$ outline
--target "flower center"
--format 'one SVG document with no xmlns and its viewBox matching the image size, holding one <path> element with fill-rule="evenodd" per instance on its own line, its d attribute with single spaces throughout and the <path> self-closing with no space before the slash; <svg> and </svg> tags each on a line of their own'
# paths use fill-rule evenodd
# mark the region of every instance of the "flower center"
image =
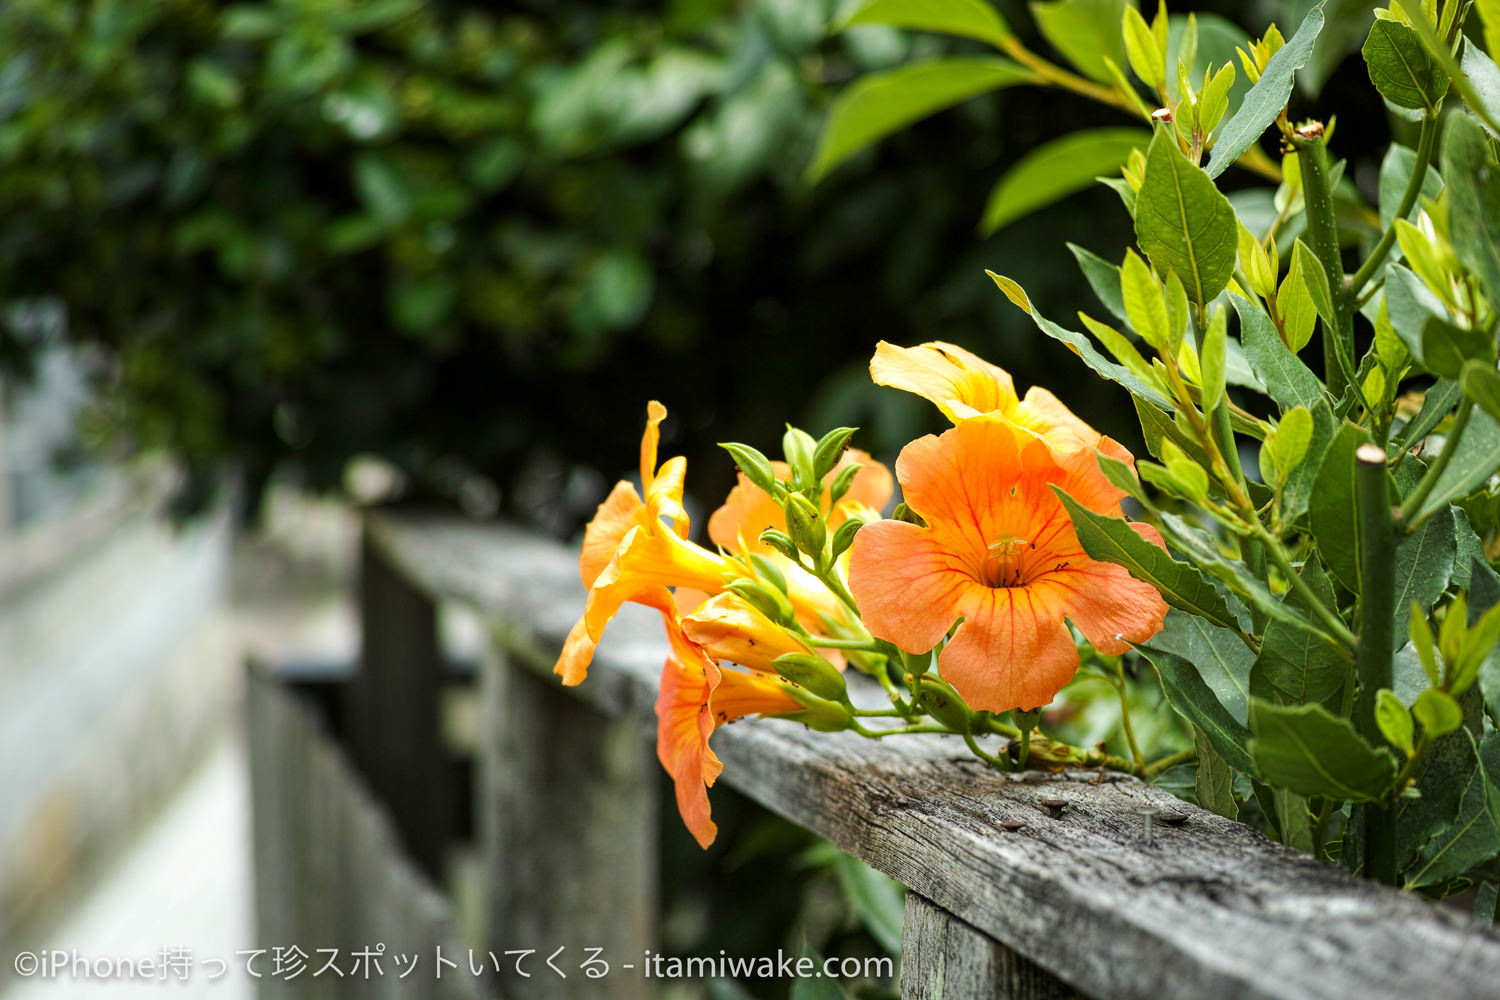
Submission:
<svg viewBox="0 0 1500 1000">
<path fill-rule="evenodd" d="M 1004 533 L 988 546 L 983 569 L 983 579 L 988 586 L 998 588 L 1019 586 L 1023 584 L 1026 553 L 1035 547 L 1031 540 Z"/>
</svg>

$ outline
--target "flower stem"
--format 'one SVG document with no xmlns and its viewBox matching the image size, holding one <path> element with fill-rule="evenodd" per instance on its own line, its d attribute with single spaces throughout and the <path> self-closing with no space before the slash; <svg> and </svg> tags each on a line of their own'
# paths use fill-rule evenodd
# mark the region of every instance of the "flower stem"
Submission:
<svg viewBox="0 0 1500 1000">
<path fill-rule="evenodd" d="M 1197 747 L 1191 747 L 1162 758 L 1147 765 L 1142 776 L 1149 780 L 1156 777 L 1175 766 L 1195 760 L 1197 756 Z"/>
<path fill-rule="evenodd" d="M 1330 632 L 1333 639 L 1347 650 L 1352 650 L 1355 644 L 1355 637 L 1341 618 L 1324 604 L 1322 600 L 1295 570 L 1284 547 L 1255 517 L 1249 521 L 1252 529 L 1261 540 L 1272 560 L 1287 579 L 1290 586 L 1300 595 L 1320 621 Z"/>
</svg>

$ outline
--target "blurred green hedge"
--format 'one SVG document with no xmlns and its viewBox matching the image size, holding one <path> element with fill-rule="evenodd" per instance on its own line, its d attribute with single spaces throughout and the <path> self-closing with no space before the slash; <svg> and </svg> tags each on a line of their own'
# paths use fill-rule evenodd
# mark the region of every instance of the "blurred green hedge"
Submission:
<svg viewBox="0 0 1500 1000">
<path fill-rule="evenodd" d="M 829 95 L 853 76 L 950 43 L 868 27 L 825 38 L 834 0 L 672 0 L 664 8 L 632 3 L 268 0 L 225 5 L 208 0 L 10 0 L 0 8 L 0 299 L 8 306 L 57 300 L 102 389 L 90 426 L 117 450 L 165 449 L 209 485 L 226 465 L 245 471 L 252 501 L 275 474 L 317 489 L 338 488 L 351 456 L 379 455 L 403 471 L 413 497 L 458 499 L 571 531 L 632 455 L 646 398 L 663 399 L 680 422 L 670 432 L 709 488 L 726 487 L 732 470 L 714 440 L 774 440 L 782 421 L 863 423 L 865 447 L 890 449 L 927 425 L 925 410 L 868 390 L 864 367 L 875 341 L 956 340 L 1066 394 L 1070 359 L 1036 342 L 982 274 L 999 265 L 1066 311 L 1084 305 L 1062 240 L 1117 246 L 1129 221 L 1103 189 L 980 242 L 973 229 L 998 167 L 1046 136 L 1113 117 L 1060 96 L 1034 92 L 980 99 L 890 141 L 811 188 L 803 179 Z M 38 346 L 24 324 L 0 323 L 0 366 L 24 373 Z M 1107 429 L 1112 421 L 1099 399 L 1068 400 Z"/>
</svg>

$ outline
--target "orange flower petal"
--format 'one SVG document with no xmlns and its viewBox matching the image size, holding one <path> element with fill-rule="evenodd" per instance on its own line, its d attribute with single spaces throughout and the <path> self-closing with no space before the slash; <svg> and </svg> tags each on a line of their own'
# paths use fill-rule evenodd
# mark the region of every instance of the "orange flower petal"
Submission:
<svg viewBox="0 0 1500 1000">
<path fill-rule="evenodd" d="M 650 481 L 646 489 L 645 503 L 648 523 L 655 529 L 663 516 L 672 520 L 674 532 L 681 538 L 687 538 L 690 531 L 689 519 L 683 504 L 686 467 L 686 459 L 680 456 L 667 460 Z"/>
<path fill-rule="evenodd" d="M 939 655 L 938 671 L 964 698 L 971 708 L 1000 712 L 1016 708 L 1027 710 L 1048 704 L 1075 673 L 1080 659 L 1071 634 L 1063 623 L 1062 611 L 1057 596 L 1038 592 L 1036 588 L 989 588 L 974 584 L 965 593 L 961 604 L 965 620 Z"/>
<path fill-rule="evenodd" d="M 1012 380 L 1007 372 L 954 345 L 941 342 L 930 342 L 914 348 L 903 348 L 881 341 L 869 366 L 874 383 L 915 393 L 934 403 L 950 420 L 957 421 L 982 413 L 997 412 L 1008 416 L 1018 403 Z"/>
<path fill-rule="evenodd" d="M 632 528 L 646 523 L 646 508 L 634 486 L 626 481 L 619 481 L 586 527 L 580 558 L 580 574 L 585 587 L 591 587 L 610 561 L 626 535 Z"/>
<path fill-rule="evenodd" d="M 932 532 L 909 523 L 887 520 L 866 525 L 856 536 L 850 554 L 849 585 L 867 629 L 874 635 L 915 653 L 933 649 L 959 615 L 959 601 L 974 580 L 964 560 L 942 545 Z"/>
<path fill-rule="evenodd" d="M 731 490 L 723 505 L 713 512 L 708 523 L 709 538 L 719 547 L 730 552 L 770 554 L 776 551 L 758 540 L 764 529 L 773 527 L 784 530 L 785 522 L 782 510 L 769 495 L 749 481 L 743 473 L 738 473 L 736 484 Z M 777 478 L 786 479 L 790 477 L 790 468 L 784 462 L 772 461 L 772 467 Z"/>
<path fill-rule="evenodd" d="M 1119 655 L 1129 650 L 1131 642 L 1143 642 L 1161 630 L 1168 607 L 1154 586 L 1134 578 L 1122 566 L 1083 559 L 1061 572 L 1050 574 L 1028 589 L 1047 593 L 1062 606 L 1067 617 L 1101 653 Z"/>
<path fill-rule="evenodd" d="M 722 764 L 707 744 L 714 726 L 709 704 L 716 679 L 699 666 L 686 666 L 669 657 L 663 670 L 656 708 L 658 719 L 657 753 L 662 766 L 672 778 L 677 805 L 684 822 L 701 847 L 707 848 L 715 840 L 717 829 L 711 818 L 707 790 L 722 772 Z"/>
<path fill-rule="evenodd" d="M 755 670 L 774 672 L 773 660 L 783 654 L 808 652 L 807 647 L 786 630 L 773 622 L 743 599 L 732 593 L 723 593 L 710 599 L 682 618 L 682 626 L 688 638 L 703 648 L 709 658 L 730 661 Z"/>
<path fill-rule="evenodd" d="M 1040 387 L 1032 387 L 1020 403 L 1008 417 L 1014 423 L 1041 436 L 1056 452 L 1063 453 L 1097 447 L 1102 436 L 1074 414 L 1050 392 Z"/>
<path fill-rule="evenodd" d="M 660 436 L 660 425 L 667 417 L 667 410 L 660 402 L 653 400 L 648 402 L 648 418 L 642 438 L 640 450 L 640 473 L 643 489 L 649 489 L 650 484 L 656 473 L 657 459 Z"/>
</svg>

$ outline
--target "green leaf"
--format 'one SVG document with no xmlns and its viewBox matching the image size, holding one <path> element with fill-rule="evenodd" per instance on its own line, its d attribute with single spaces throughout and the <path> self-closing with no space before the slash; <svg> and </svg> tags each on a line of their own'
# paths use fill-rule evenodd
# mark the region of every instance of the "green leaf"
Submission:
<svg viewBox="0 0 1500 1000">
<path fill-rule="evenodd" d="M 1144 507 L 1149 504 L 1131 467 L 1124 462 L 1100 453 L 1096 460 L 1107 479 L 1114 485 L 1125 492 L 1133 499 Z"/>
<path fill-rule="evenodd" d="M 1383 736 L 1393 745 L 1409 755 L 1413 749 L 1414 728 L 1411 713 L 1395 694 L 1387 688 L 1377 692 L 1375 710 L 1375 720 Z"/>
<path fill-rule="evenodd" d="M 1492 364 L 1494 359 L 1494 347 L 1490 336 L 1483 331 L 1461 327 L 1442 317 L 1432 316 L 1426 319 L 1421 330 L 1421 359 L 1425 367 L 1434 373 L 1447 378 L 1460 379 L 1466 360 L 1481 358 Z"/>
<path fill-rule="evenodd" d="M 1202 170 L 1188 161 L 1179 148 L 1172 129 L 1158 129 L 1149 148 L 1143 181 L 1138 193 L 1135 229 L 1138 244 L 1161 274 L 1176 273 L 1191 300 L 1201 308 L 1226 287 L 1234 269 L 1237 255 L 1237 224 L 1235 214 L 1227 199 Z"/>
<path fill-rule="evenodd" d="M 1068 243 L 1067 247 L 1073 255 L 1092 290 L 1101 303 L 1117 320 L 1128 323 L 1128 316 L 1125 309 L 1119 268 L 1103 258 L 1076 244 Z"/>
<path fill-rule="evenodd" d="M 1332 708 L 1343 689 L 1348 673 L 1349 657 L 1340 647 L 1326 638 L 1273 618 L 1265 628 L 1261 649 L 1250 671 L 1250 689 L 1252 694 L 1270 701 L 1295 704 L 1316 703 Z M 1301 570 L 1301 577 L 1325 605 L 1334 605 L 1333 589 L 1315 559 L 1310 559 Z M 1307 603 L 1297 591 L 1291 590 L 1282 602 L 1301 611 L 1306 609 Z"/>
<path fill-rule="evenodd" d="M 1376 18 L 1361 51 L 1372 83 L 1387 102 L 1401 108 L 1435 111 L 1448 88 L 1447 74 L 1428 53 L 1416 31 L 1408 25 L 1392 19 Z"/>
<path fill-rule="evenodd" d="M 1283 517 L 1289 522 L 1295 521 L 1308 511 L 1316 486 L 1317 476 L 1321 468 L 1321 460 L 1338 431 L 1339 424 L 1327 400 L 1319 400 L 1311 409 L 1313 420 L 1312 440 L 1308 447 L 1307 458 L 1293 471 L 1283 492 Z"/>
<path fill-rule="evenodd" d="M 997 10 L 984 0 L 867 0 L 840 23 L 839 30 L 859 25 L 885 25 L 890 27 L 937 32 L 971 38 L 999 47 L 1013 34 Z"/>
<path fill-rule="evenodd" d="M 1238 629 L 1238 624 L 1223 598 L 1192 564 L 1173 560 L 1164 547 L 1145 540 L 1125 519 L 1096 513 L 1079 503 L 1058 487 L 1052 487 L 1068 510 L 1080 543 L 1091 558 L 1123 566 L 1136 578 L 1153 585 L 1170 605 L 1229 629 Z"/>
<path fill-rule="evenodd" d="M 941 59 L 904 65 L 890 71 L 865 75 L 844 90 L 834 102 L 807 177 L 815 182 L 851 155 L 922 118 L 986 92 L 1037 81 L 1033 72 L 1007 59 L 991 57 Z"/>
<path fill-rule="evenodd" d="M 890 954 L 899 955 L 901 951 L 901 938 L 904 920 L 904 889 L 899 883 L 855 858 L 840 852 L 834 855 L 834 870 L 844 896 L 854 913 L 876 941 Z"/>
<path fill-rule="evenodd" d="M 1251 733 L 1232 717 L 1207 686 L 1193 664 L 1176 653 L 1146 645 L 1138 647 L 1155 667 L 1162 682 L 1163 690 L 1172 706 L 1198 728 L 1228 764 L 1238 770 L 1254 773 L 1254 761 L 1247 748 Z"/>
<path fill-rule="evenodd" d="M 1476 409 L 1470 418 L 1469 425 L 1452 458 L 1416 517 L 1421 518 L 1444 507 L 1454 499 L 1471 493 L 1489 479 L 1500 466 L 1500 424 L 1485 411 Z"/>
<path fill-rule="evenodd" d="M 1021 286 L 1011 279 L 991 271 L 985 271 L 1016 306 L 1026 312 L 1043 333 L 1063 343 L 1089 367 L 1103 378 L 1121 384 L 1134 396 L 1164 410 L 1173 408 L 1166 398 L 1124 367 L 1105 358 L 1095 349 L 1091 340 L 1085 335 L 1062 327 L 1043 316 L 1033 308 Z"/>
<path fill-rule="evenodd" d="M 1481 107 L 1475 110 L 1488 132 L 1500 139 L 1500 128 L 1496 125 L 1500 117 L 1500 71 L 1491 55 L 1471 43 L 1465 43 L 1461 66 L 1462 72 L 1471 84 L 1468 92 L 1463 95 L 1466 101 L 1477 102 Z M 1491 53 L 1500 52 L 1500 47 L 1491 46 Z"/>
<path fill-rule="evenodd" d="M 1461 369 L 1460 382 L 1464 393 L 1487 413 L 1500 420 L 1500 373 L 1497 373 L 1492 363 L 1487 361 L 1467 360 Z"/>
<path fill-rule="evenodd" d="M 1300 406 L 1312 409 L 1323 397 L 1322 382 L 1283 342 L 1271 318 L 1258 306 L 1237 296 L 1230 297 L 1240 319 L 1241 337 L 1250 366 L 1265 385 L 1267 393 L 1284 411 Z"/>
<path fill-rule="evenodd" d="M 1251 752 L 1260 776 L 1265 781 L 1303 795 L 1354 801 L 1375 801 L 1385 794 L 1395 777 L 1395 763 L 1389 753 L 1374 748 L 1359 735 L 1348 720 L 1337 717 L 1319 705 L 1277 706 L 1253 697 L 1250 704 Z"/>
<path fill-rule="evenodd" d="M 1306 243 L 1299 238 L 1294 244 L 1293 257 L 1293 266 L 1300 270 L 1302 279 L 1319 317 L 1329 324 L 1336 324 L 1333 301 L 1326 271 Z"/>
<path fill-rule="evenodd" d="M 1448 185 L 1449 209 L 1449 239 L 1460 260 L 1480 279 L 1492 303 L 1500 301 L 1500 167 L 1490 155 L 1490 141 L 1481 127 L 1467 116 L 1457 115 L 1445 123 L 1442 146 L 1442 165 Z"/>
<path fill-rule="evenodd" d="M 1074 66 L 1087 76 L 1102 83 L 1111 84 L 1111 76 L 1105 60 L 1110 58 L 1118 67 L 1126 64 L 1126 51 L 1120 28 L 1126 0 L 1058 0 L 1054 2 L 1030 4 L 1030 10 L 1043 37 Z"/>
<path fill-rule="evenodd" d="M 1257 82 L 1246 95 L 1235 115 L 1223 125 L 1206 168 L 1209 177 L 1216 177 L 1255 143 L 1286 106 L 1291 93 L 1294 75 L 1308 60 L 1314 49 L 1316 39 L 1324 24 L 1323 5 L 1321 1 L 1308 12 L 1295 34 L 1271 57 Z"/>
<path fill-rule="evenodd" d="M 1224 400 L 1226 388 L 1227 336 L 1227 312 L 1221 308 L 1216 310 L 1211 318 L 1200 349 L 1200 363 L 1202 399 L 1201 405 L 1204 413 L 1210 413 Z"/>
<path fill-rule="evenodd" d="M 1460 94 L 1473 112 L 1481 117 L 1492 131 L 1500 131 L 1500 124 L 1491 113 L 1487 104 L 1481 100 L 1444 39 L 1438 36 L 1422 5 L 1413 0 L 1392 0 L 1392 10 L 1399 8 L 1420 38 L 1426 51 L 1443 69 L 1453 86 Z"/>
<path fill-rule="evenodd" d="M 979 228 L 986 236 L 1021 217 L 1091 185 L 1098 176 L 1115 173 L 1134 149 L 1145 147 L 1151 140 L 1150 132 L 1133 128 L 1104 128 L 1074 132 L 1043 144 L 1029 151 L 1002 176 L 990 193 Z"/>
<path fill-rule="evenodd" d="M 1452 411 L 1454 406 L 1462 397 L 1462 388 L 1453 380 L 1441 379 L 1426 391 L 1421 410 L 1402 429 L 1401 433 L 1395 440 L 1395 446 L 1400 449 L 1412 447 L 1426 436 Z"/>
<path fill-rule="evenodd" d="M 1199 806 L 1231 819 L 1238 818 L 1238 805 L 1233 788 L 1233 773 L 1225 759 L 1214 748 L 1213 743 L 1199 727 L 1193 726 L 1194 737 L 1197 754 L 1197 766 L 1195 778 L 1195 788 Z"/>
<path fill-rule="evenodd" d="M 1133 250 L 1128 250 L 1119 272 L 1122 299 L 1130 324 L 1146 343 L 1159 349 L 1166 345 L 1170 338 L 1170 327 L 1166 302 L 1161 283 Z"/>
<path fill-rule="evenodd" d="M 1449 510 L 1441 510 L 1426 520 L 1415 535 L 1405 540 L 1397 549 L 1392 569 L 1395 582 L 1395 635 L 1402 636 L 1408 632 L 1411 603 L 1415 602 L 1422 608 L 1431 608 L 1447 587 L 1451 576 L 1457 545 L 1455 520 Z"/>
<path fill-rule="evenodd" d="M 1364 429 L 1347 422 L 1340 428 L 1323 457 L 1313 487 L 1313 496 L 1309 511 L 1310 526 L 1323 562 L 1339 581 L 1352 592 L 1359 594 L 1361 587 L 1355 483 L 1356 473 L 1355 451 L 1360 445 L 1369 441 L 1369 435 Z"/>
<path fill-rule="evenodd" d="M 1475 748 L 1476 764 L 1462 795 L 1457 813 L 1452 822 L 1437 832 L 1423 847 L 1406 880 L 1408 889 L 1442 882 L 1482 864 L 1500 853 L 1500 733 L 1491 732 Z"/>
<path fill-rule="evenodd" d="M 1429 689 L 1421 694 L 1412 707 L 1412 713 L 1430 735 L 1434 737 L 1442 736 L 1455 731 L 1463 724 L 1463 711 L 1453 697 L 1440 689 Z"/>
<path fill-rule="evenodd" d="M 1127 57 L 1136 76 L 1152 90 L 1161 90 L 1166 84 L 1165 68 L 1166 54 L 1160 48 L 1150 28 L 1136 8 L 1127 6 L 1124 12 L 1123 31 Z"/>
<path fill-rule="evenodd" d="M 1382 229 L 1390 226 L 1410 178 L 1416 167 L 1416 153 L 1409 148 L 1393 142 L 1388 148 L 1382 161 L 1379 178 L 1379 209 Z M 1442 189 L 1443 183 L 1436 169 L 1430 165 L 1426 169 L 1420 194 L 1423 198 L 1436 198 Z"/>
</svg>

